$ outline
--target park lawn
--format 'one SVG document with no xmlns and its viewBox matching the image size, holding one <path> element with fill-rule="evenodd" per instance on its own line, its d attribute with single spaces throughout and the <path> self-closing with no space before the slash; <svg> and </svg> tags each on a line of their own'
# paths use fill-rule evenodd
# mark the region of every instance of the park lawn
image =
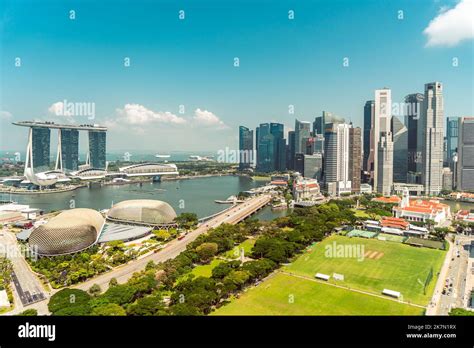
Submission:
<svg viewBox="0 0 474 348">
<path fill-rule="evenodd" d="M 233 249 L 226 252 L 225 255 L 226 258 L 235 259 L 239 258 L 241 249 L 242 247 L 244 250 L 244 256 L 250 255 L 251 251 L 251 250 L 254 245 L 256 241 L 256 239 L 247 239 L 238 245 L 233 248 Z"/>
<path fill-rule="evenodd" d="M 181 276 L 176 280 L 176 284 L 177 284 L 187 279 L 191 274 L 195 276 L 195 278 L 200 277 L 200 276 L 209 278 L 212 274 L 212 270 L 219 264 L 223 262 L 223 260 L 217 259 L 213 259 L 209 264 L 201 265 L 199 265 L 195 267 L 189 272 Z"/>
<path fill-rule="evenodd" d="M 353 208 L 350 210 L 355 213 L 354 214 L 354 215 L 359 218 L 368 219 L 372 219 L 379 220 L 381 216 L 377 215 L 369 214 L 364 210 Z"/>
<path fill-rule="evenodd" d="M 437 277 L 445 256 L 445 251 L 432 249 L 409 246 L 404 244 L 363 238 L 333 235 L 319 243 L 286 267 L 282 270 L 312 278 L 317 273 L 323 273 L 331 276 L 329 282 L 348 287 L 366 291 L 379 295 L 384 288 L 401 292 L 404 301 L 410 302 L 425 306 L 429 303 L 436 283 Z M 363 246 L 364 254 L 370 252 L 369 255 L 377 251 L 380 258 L 364 257 L 362 262 L 355 257 L 325 257 L 326 246 L 330 249 L 333 245 Z M 424 285 L 432 267 L 433 276 L 426 289 L 426 294 L 424 294 Z M 336 281 L 332 278 L 334 272 L 345 276 L 343 281 Z"/>
<path fill-rule="evenodd" d="M 251 176 L 252 180 L 257 181 L 270 181 L 271 179 L 271 177 L 269 176 Z"/>
<path fill-rule="evenodd" d="M 232 299 L 231 302 L 216 310 L 212 315 L 420 315 L 424 314 L 424 309 L 397 302 L 392 300 L 376 297 L 339 288 L 315 281 L 300 278 L 282 273 L 278 273 L 244 293 L 237 299 Z"/>
</svg>

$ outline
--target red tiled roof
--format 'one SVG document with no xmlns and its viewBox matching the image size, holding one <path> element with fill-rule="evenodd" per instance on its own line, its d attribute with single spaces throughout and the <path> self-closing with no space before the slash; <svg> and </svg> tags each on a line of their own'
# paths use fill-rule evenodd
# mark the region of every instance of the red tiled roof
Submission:
<svg viewBox="0 0 474 348">
<path fill-rule="evenodd" d="M 393 196 L 389 197 L 381 197 L 373 198 L 372 201 L 374 201 L 384 203 L 398 203 L 401 201 L 400 197 L 396 196 Z"/>
</svg>

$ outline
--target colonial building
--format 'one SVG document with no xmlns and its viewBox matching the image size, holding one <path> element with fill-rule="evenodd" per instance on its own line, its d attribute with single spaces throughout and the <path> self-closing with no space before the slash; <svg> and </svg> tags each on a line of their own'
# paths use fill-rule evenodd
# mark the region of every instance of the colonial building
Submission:
<svg viewBox="0 0 474 348">
<path fill-rule="evenodd" d="M 428 220 L 433 220 L 436 224 L 440 224 L 450 217 L 450 206 L 439 202 L 441 201 L 434 199 L 427 200 L 415 199 L 410 199 L 409 191 L 405 188 L 403 195 L 403 197 L 398 206 L 393 208 L 394 213 L 396 218 L 403 218 L 409 221 L 416 221 L 425 222 Z"/>
</svg>

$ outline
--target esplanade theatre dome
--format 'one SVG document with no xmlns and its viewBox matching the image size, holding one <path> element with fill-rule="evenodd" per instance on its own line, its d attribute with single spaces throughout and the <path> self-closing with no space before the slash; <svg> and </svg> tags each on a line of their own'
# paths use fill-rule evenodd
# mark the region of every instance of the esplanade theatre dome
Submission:
<svg viewBox="0 0 474 348">
<path fill-rule="evenodd" d="M 165 224 L 172 223 L 177 216 L 173 208 L 168 203 L 157 200 L 126 200 L 128 201 L 123 201 L 116 204 L 108 211 L 107 216 L 109 219 L 125 221 L 148 224 Z"/>
<path fill-rule="evenodd" d="M 94 244 L 105 220 L 100 213 L 92 209 L 80 208 L 75 209 L 67 210 L 52 218 L 45 224 L 40 226 L 33 231 L 29 238 L 29 244 L 33 251 L 41 255 L 47 256 L 74 253 L 87 248 Z"/>
</svg>

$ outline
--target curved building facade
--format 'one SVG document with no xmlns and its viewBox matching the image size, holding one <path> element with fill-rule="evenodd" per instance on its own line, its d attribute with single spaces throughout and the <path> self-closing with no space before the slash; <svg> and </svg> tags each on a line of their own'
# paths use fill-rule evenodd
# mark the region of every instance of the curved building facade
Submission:
<svg viewBox="0 0 474 348">
<path fill-rule="evenodd" d="M 65 211 L 51 219 L 45 224 L 35 229 L 31 234 L 29 238 L 29 244 L 33 251 L 39 255 L 46 256 L 50 256 L 68 254 L 81 251 L 89 247 L 95 243 L 104 222 L 104 219 L 100 213 L 92 209 L 78 208 Z"/>
<path fill-rule="evenodd" d="M 156 225 L 173 223 L 173 221 L 177 216 L 174 210 L 168 203 L 157 200 L 126 200 L 128 201 L 123 201 L 116 204 L 108 211 L 107 218 L 114 220 L 126 221 L 141 224 L 145 224 Z"/>
</svg>

